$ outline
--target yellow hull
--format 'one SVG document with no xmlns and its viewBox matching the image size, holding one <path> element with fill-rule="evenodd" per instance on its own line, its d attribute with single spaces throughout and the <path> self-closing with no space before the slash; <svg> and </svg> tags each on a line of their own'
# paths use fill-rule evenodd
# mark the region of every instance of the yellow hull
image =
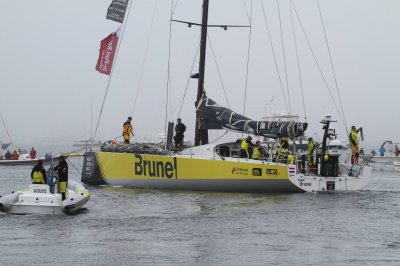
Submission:
<svg viewBox="0 0 400 266">
<path fill-rule="evenodd" d="M 154 189 L 185 190 L 220 191 L 245 192 L 295 192 L 299 190 L 290 182 L 287 165 L 272 163 L 265 163 L 258 161 L 241 159 L 231 160 L 192 158 L 188 157 L 124 153 L 102 152 L 90 152 L 85 154 L 85 158 L 82 176 L 82 181 L 88 184 L 98 185 L 103 184 L 114 186 L 123 186 Z"/>
</svg>

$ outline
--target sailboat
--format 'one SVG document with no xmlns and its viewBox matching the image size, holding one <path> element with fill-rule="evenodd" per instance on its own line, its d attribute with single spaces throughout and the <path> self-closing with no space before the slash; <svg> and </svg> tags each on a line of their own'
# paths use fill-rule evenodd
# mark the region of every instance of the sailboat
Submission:
<svg viewBox="0 0 400 266">
<path fill-rule="evenodd" d="M 8 132 L 8 130 L 5 123 L 2 115 L 0 113 L 0 115 L 2 122 L 4 128 L 6 132 L 9 139 L 9 141 L 5 142 L 4 143 L 1 139 L 0 141 L 0 145 L 1 149 L 6 150 L 11 144 L 12 143 L 10 135 Z"/>
<path fill-rule="evenodd" d="M 322 122 L 325 130 L 322 151 L 318 156 L 318 169 L 316 173 L 306 173 L 302 167 L 305 163 L 298 160 L 281 162 L 274 161 L 272 157 L 259 160 L 240 157 L 240 145 L 241 139 L 222 143 L 210 144 L 208 140 L 208 130 L 224 129 L 262 137 L 295 139 L 303 135 L 308 126 L 307 122 L 279 121 L 256 121 L 222 106 L 206 95 L 204 88 L 208 12 L 209 0 L 203 0 L 202 24 L 183 22 L 191 25 L 201 26 L 200 53 L 198 79 L 198 86 L 196 104 L 196 115 L 195 146 L 176 152 L 169 151 L 165 154 L 148 154 L 138 151 L 133 153 L 121 152 L 85 152 L 81 182 L 91 185 L 99 185 L 122 186 L 151 189 L 206 191 L 259 193 L 266 192 L 293 192 L 339 190 L 357 190 L 365 186 L 371 173 L 371 168 L 366 165 L 355 166 L 350 172 L 340 171 L 339 164 L 337 156 L 330 156 L 327 147 L 328 140 L 333 136 L 330 126 L 332 121 L 330 117 L 325 117 Z M 170 130 L 174 127 L 169 125 Z"/>
</svg>

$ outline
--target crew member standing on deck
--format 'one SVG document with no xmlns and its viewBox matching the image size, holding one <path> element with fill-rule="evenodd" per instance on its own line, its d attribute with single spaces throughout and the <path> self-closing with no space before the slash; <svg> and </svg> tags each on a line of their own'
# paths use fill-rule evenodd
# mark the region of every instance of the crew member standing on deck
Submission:
<svg viewBox="0 0 400 266">
<path fill-rule="evenodd" d="M 35 159 L 37 154 L 36 150 L 35 150 L 33 146 L 30 152 L 30 157 L 31 159 Z"/>
<path fill-rule="evenodd" d="M 175 127 L 175 136 L 174 141 L 175 139 L 175 146 L 180 147 L 184 146 L 183 145 L 184 133 L 186 130 L 186 125 L 181 122 L 181 118 L 178 118 L 177 121 L 177 123 Z"/>
<path fill-rule="evenodd" d="M 253 154 L 252 158 L 258 160 L 260 160 L 264 159 L 266 153 L 264 148 L 265 147 L 261 146 L 261 142 L 260 141 L 256 141 L 256 145 L 253 150 Z"/>
<path fill-rule="evenodd" d="M 124 143 L 130 144 L 130 139 L 131 135 L 134 136 L 133 132 L 133 128 L 131 124 L 132 117 L 128 117 L 128 119 L 123 125 L 123 131 L 122 135 L 124 139 Z"/>
<path fill-rule="evenodd" d="M 249 146 L 253 146 L 255 145 L 251 142 L 252 138 L 253 137 L 249 136 L 248 137 L 243 139 L 241 143 L 241 157 L 250 158 L 249 147 Z"/>
<path fill-rule="evenodd" d="M 358 164 L 359 152 L 359 143 L 358 134 L 362 129 L 362 127 L 361 127 L 357 129 L 356 128 L 355 126 L 352 126 L 351 129 L 349 136 L 351 147 L 352 152 L 351 161 L 352 165 L 357 164 Z"/>
<path fill-rule="evenodd" d="M 59 162 L 57 166 L 53 168 L 56 172 L 57 170 L 58 180 L 58 193 L 61 193 L 62 197 L 62 201 L 66 199 L 66 195 L 68 183 L 68 165 L 66 161 L 64 156 L 60 156 L 58 159 Z"/>
<path fill-rule="evenodd" d="M 315 143 L 312 137 L 311 136 L 308 140 L 308 162 L 309 168 L 314 168 L 314 156 L 313 156 L 315 149 Z"/>
<path fill-rule="evenodd" d="M 289 138 L 287 137 L 283 137 L 281 138 L 280 139 L 280 146 L 278 150 L 277 158 L 277 162 L 286 158 L 287 158 L 289 147 Z"/>
</svg>

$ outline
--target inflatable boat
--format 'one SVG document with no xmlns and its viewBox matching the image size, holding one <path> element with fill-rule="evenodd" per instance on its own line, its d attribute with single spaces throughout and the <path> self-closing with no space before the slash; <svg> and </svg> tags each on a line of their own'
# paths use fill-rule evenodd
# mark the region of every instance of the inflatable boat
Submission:
<svg viewBox="0 0 400 266">
<path fill-rule="evenodd" d="M 62 200 L 62 196 L 59 192 L 51 193 L 50 186 L 45 184 L 30 184 L 28 188 L 22 189 L 0 198 L 0 211 L 12 214 L 48 214 L 52 215 L 67 214 L 75 214 L 87 203 L 90 197 L 89 191 L 81 184 L 75 181 L 71 180 L 68 183 L 68 192 L 66 200 Z"/>
</svg>

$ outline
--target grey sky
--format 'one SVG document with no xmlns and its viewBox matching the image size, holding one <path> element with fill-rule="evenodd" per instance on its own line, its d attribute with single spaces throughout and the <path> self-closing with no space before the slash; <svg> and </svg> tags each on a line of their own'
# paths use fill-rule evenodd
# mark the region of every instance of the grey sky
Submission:
<svg viewBox="0 0 400 266">
<path fill-rule="evenodd" d="M 69 141 L 88 137 L 90 133 L 90 110 L 92 105 L 94 128 L 98 117 L 108 77 L 95 71 L 100 41 L 121 25 L 104 18 L 110 1 L 90 0 L 80 1 L 30 0 L 12 1 L 1 0 L 0 29 L 2 36 L 0 47 L 2 58 L 0 66 L 0 109 L 15 143 L 25 143 L 43 141 Z M 400 39 L 398 32 L 400 25 L 400 0 L 320 0 L 321 6 L 348 126 L 355 125 L 364 127 L 367 144 L 374 145 L 386 139 L 396 139 L 400 130 L 397 109 L 400 97 L 399 85 Z M 138 82 L 155 0 L 134 0 L 124 35 L 119 55 L 97 135 L 102 141 L 121 135 L 121 125 L 132 110 L 137 92 L 138 96 L 133 116 L 135 133 L 138 139 L 164 131 L 169 28 L 170 1 L 157 0 L 155 18 L 140 88 Z M 285 108 L 259 1 L 254 0 L 249 72 L 245 115 L 253 119 L 262 119 L 267 108 L 268 114 Z M 248 29 L 230 29 L 226 31 L 214 27 L 209 33 L 231 108 L 241 114 L 243 107 L 248 39 Z M 309 128 L 308 134 L 321 133 L 319 121 L 326 112 L 338 117 L 299 26 L 295 21 Z M 174 23 L 172 29 L 170 100 L 168 110 L 171 119 L 176 120 L 178 108 L 184 92 L 199 34 L 198 28 Z M 331 89 L 336 94 L 316 2 L 296 0 L 295 4 Z M 304 118 L 288 1 L 280 1 L 281 14 L 287 61 L 289 88 L 292 111 Z M 210 3 L 210 24 L 248 24 L 242 0 L 215 0 Z M 206 89 L 209 96 L 221 104 L 226 102 L 210 47 L 208 46 L 206 77 Z M 282 79 L 285 81 L 276 1 L 264 1 Z M 174 19 L 201 22 L 201 0 L 179 1 Z M 193 139 L 194 105 L 197 83 L 191 80 L 181 116 L 188 127 L 187 140 Z M 340 138 L 345 140 L 343 124 L 338 123 Z M 4 129 L 0 125 L 0 138 L 5 139 Z M 264 108 L 273 95 L 274 101 Z M 221 132 L 210 134 L 216 138 Z"/>
</svg>

